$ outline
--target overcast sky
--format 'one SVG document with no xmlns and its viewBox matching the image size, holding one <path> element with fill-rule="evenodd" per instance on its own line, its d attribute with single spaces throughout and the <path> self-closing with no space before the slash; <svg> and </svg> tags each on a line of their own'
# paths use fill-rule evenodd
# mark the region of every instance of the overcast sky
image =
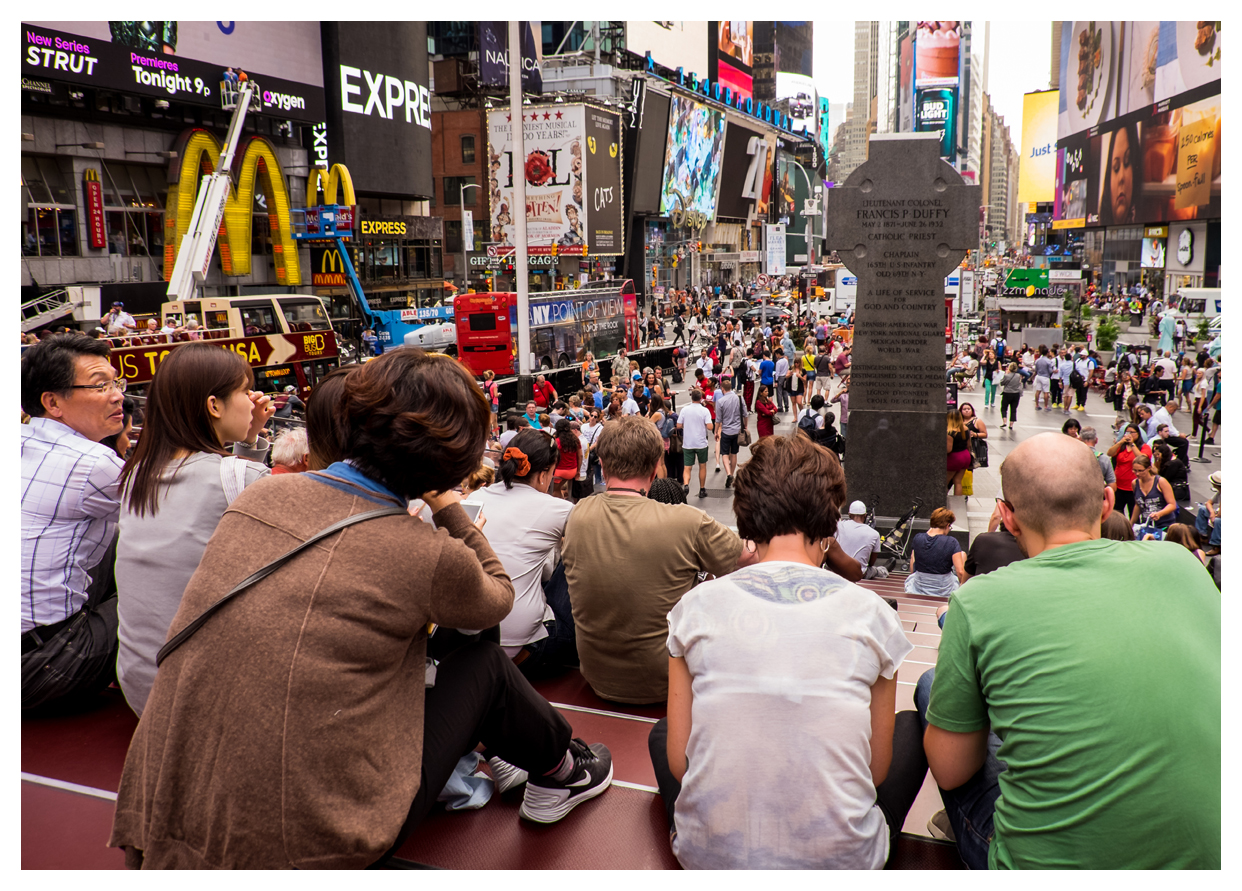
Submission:
<svg viewBox="0 0 1242 891">
<path fill-rule="evenodd" d="M 994 106 L 1009 127 L 1015 147 L 1020 147 L 1021 137 L 1023 94 L 1048 88 L 1051 47 L 1051 20 L 1029 21 L 992 21 L 990 32 L 990 69 L 988 88 Z M 832 103 L 852 102 L 853 95 L 854 21 L 815 20 L 813 29 L 815 79 L 818 91 Z M 971 50 L 983 60 L 983 21 L 975 19 Z M 839 121 L 831 121 L 834 131 Z"/>
</svg>

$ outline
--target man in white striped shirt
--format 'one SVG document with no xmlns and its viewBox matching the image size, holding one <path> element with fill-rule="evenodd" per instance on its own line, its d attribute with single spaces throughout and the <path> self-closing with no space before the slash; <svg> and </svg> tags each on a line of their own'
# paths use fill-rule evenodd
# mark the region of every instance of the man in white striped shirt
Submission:
<svg viewBox="0 0 1242 891">
<path fill-rule="evenodd" d="M 21 402 L 31 420 L 21 431 L 22 501 L 22 709 L 54 704 L 66 708 L 98 692 L 114 679 L 117 644 L 116 596 L 105 598 L 104 576 L 112 576 L 110 555 L 119 515 L 119 478 L 123 464 L 113 450 L 98 441 L 122 430 L 124 379 L 118 380 L 108 360 L 108 343 L 78 333 L 55 335 L 26 350 L 21 359 Z"/>
</svg>

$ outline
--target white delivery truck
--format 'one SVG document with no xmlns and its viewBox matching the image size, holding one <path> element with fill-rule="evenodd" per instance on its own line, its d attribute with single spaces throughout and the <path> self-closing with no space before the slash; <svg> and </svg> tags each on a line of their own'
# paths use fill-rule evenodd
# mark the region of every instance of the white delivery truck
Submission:
<svg viewBox="0 0 1242 891">
<path fill-rule="evenodd" d="M 841 269 L 837 276 L 834 292 L 833 309 L 836 314 L 848 313 L 854 310 L 857 300 L 857 277 Z"/>
<path fill-rule="evenodd" d="M 1179 315 L 1185 317 L 1188 325 L 1194 328 L 1202 318 L 1214 319 L 1221 315 L 1221 288 L 1182 288 L 1174 299 L 1171 306 Z"/>
</svg>

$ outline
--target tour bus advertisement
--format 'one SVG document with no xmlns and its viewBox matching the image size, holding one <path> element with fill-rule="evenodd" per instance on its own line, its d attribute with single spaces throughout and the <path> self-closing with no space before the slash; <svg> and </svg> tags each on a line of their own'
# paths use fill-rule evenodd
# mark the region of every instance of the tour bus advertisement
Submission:
<svg viewBox="0 0 1242 891">
<path fill-rule="evenodd" d="M 47 82 L 57 81 L 219 107 L 222 84 L 234 88 L 246 79 L 258 85 L 264 110 L 295 121 L 316 122 L 324 120 L 325 106 L 319 22 L 82 21 L 78 22 L 22 22 L 22 65 L 23 89 L 41 91 Z"/>
</svg>

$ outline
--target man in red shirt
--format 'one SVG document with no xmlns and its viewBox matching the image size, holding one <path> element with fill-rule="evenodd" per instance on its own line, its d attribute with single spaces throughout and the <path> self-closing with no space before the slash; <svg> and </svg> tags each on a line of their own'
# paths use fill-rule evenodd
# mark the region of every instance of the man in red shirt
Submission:
<svg viewBox="0 0 1242 891">
<path fill-rule="evenodd" d="M 536 377 L 533 398 L 537 406 L 543 411 L 547 411 L 557 400 L 557 392 L 553 386 L 547 381 L 544 375 L 541 374 Z"/>
</svg>

